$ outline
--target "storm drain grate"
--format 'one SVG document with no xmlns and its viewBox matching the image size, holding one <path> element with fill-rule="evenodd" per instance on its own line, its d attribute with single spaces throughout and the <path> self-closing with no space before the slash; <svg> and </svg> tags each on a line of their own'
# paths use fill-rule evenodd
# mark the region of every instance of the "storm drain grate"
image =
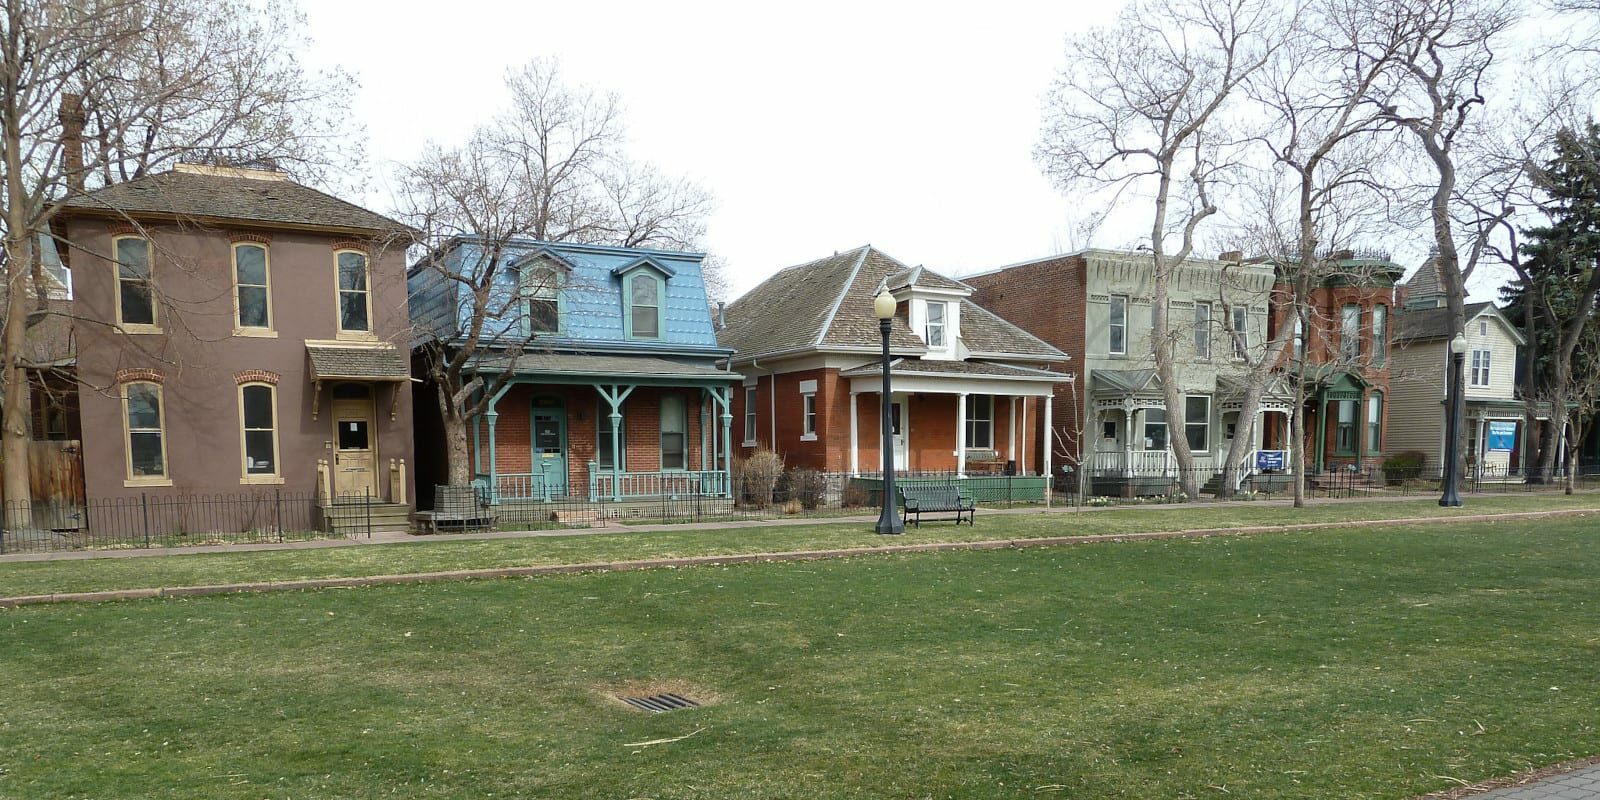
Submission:
<svg viewBox="0 0 1600 800">
<path fill-rule="evenodd" d="M 619 697 L 625 702 L 637 708 L 654 713 L 660 713 L 696 707 L 700 706 L 698 702 L 674 693 L 664 693 L 655 695 L 639 697 Z"/>
</svg>

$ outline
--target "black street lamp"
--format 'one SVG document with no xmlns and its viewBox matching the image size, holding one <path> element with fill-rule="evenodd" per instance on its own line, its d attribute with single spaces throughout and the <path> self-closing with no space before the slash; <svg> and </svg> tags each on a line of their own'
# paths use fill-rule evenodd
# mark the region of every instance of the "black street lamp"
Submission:
<svg viewBox="0 0 1600 800">
<path fill-rule="evenodd" d="M 1457 333 L 1449 344 L 1450 350 L 1446 418 L 1446 433 L 1442 494 L 1438 505 L 1446 507 L 1459 507 L 1463 504 L 1459 494 L 1460 474 L 1458 468 L 1458 451 L 1462 419 L 1464 415 L 1463 369 L 1467 340 L 1463 334 Z"/>
<path fill-rule="evenodd" d="M 891 325 L 897 306 L 895 298 L 885 287 L 874 300 L 874 312 L 878 319 L 882 343 L 882 383 L 880 399 L 880 418 L 882 465 L 882 508 L 875 530 L 879 534 L 904 534 L 904 522 L 897 512 L 891 416 L 891 387 L 889 337 Z"/>
</svg>

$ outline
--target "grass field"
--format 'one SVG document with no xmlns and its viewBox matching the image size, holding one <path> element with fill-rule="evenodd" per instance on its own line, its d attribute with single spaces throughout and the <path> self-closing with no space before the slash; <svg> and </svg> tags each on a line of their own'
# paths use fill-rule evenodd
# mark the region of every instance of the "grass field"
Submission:
<svg viewBox="0 0 1600 800">
<path fill-rule="evenodd" d="M 870 522 L 708 529 L 685 526 L 655 531 L 618 530 L 611 532 L 496 540 L 452 540 L 450 536 L 426 537 L 408 543 L 312 550 L 192 554 L 139 558 L 0 563 L 0 596 L 314 578 L 343 577 L 502 567 L 585 563 L 604 561 L 945 542 L 1292 524 L 1600 507 L 1600 494 L 1475 496 L 1461 509 L 1441 509 L 1433 498 L 1315 505 L 1301 509 L 1261 503 L 1164 506 L 1053 513 L 980 514 L 975 528 L 942 522 L 908 530 L 904 537 L 873 536 Z"/>
<path fill-rule="evenodd" d="M 0 612 L 0 798 L 375 798 L 386 797 L 827 798 L 1194 797 L 1396 798 L 1600 751 L 1600 603 L 1595 592 L 1600 556 L 1592 517 L 1557 520 L 1112 544 L 1035 550 L 962 552 L 330 591 L 33 607 Z M 624 708 L 610 693 L 674 689 L 715 704 L 654 717 Z"/>
</svg>

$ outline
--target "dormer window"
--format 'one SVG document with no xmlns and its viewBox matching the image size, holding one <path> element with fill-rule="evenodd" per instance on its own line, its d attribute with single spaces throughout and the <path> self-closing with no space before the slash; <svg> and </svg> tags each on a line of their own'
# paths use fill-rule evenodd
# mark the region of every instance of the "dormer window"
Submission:
<svg viewBox="0 0 1600 800">
<path fill-rule="evenodd" d="M 925 328 L 925 338 L 927 345 L 931 348 L 945 348 L 946 334 L 946 304 L 942 302 L 928 302 L 927 307 L 927 318 Z"/>
<path fill-rule="evenodd" d="M 559 271 L 546 267 L 525 269 L 522 275 L 521 291 L 523 306 L 524 334 L 531 335 L 556 333 L 560 330 Z"/>
<path fill-rule="evenodd" d="M 644 271 L 637 271 L 626 278 L 625 294 L 628 300 L 626 317 L 630 337 L 640 339 L 659 339 L 661 334 L 661 313 L 662 281 L 658 276 Z"/>
</svg>

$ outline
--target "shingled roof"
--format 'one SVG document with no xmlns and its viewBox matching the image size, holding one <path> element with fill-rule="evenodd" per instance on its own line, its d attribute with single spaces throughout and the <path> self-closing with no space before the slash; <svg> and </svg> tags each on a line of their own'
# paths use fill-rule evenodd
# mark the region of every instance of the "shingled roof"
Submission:
<svg viewBox="0 0 1600 800">
<path fill-rule="evenodd" d="M 1441 277 L 1439 273 L 1439 261 L 1437 253 L 1432 253 L 1405 284 L 1406 292 L 1405 306 L 1409 307 L 1428 308 L 1442 304 L 1444 295 Z"/>
<path fill-rule="evenodd" d="M 1448 338 L 1454 334 L 1454 328 L 1448 307 L 1406 308 L 1396 316 L 1395 340 L 1398 342 Z M 1471 321 L 1487 308 L 1494 308 L 1489 301 L 1465 305 L 1464 316 L 1467 321 Z"/>
<path fill-rule="evenodd" d="M 180 165 L 175 169 L 116 184 L 61 202 L 62 210 L 131 216 L 152 215 L 190 219 L 222 219 L 367 233 L 400 233 L 409 230 L 401 223 L 292 180 L 279 173 L 250 169 L 237 169 Z"/>
<path fill-rule="evenodd" d="M 806 350 L 877 348 L 881 337 L 873 307 L 874 296 L 886 284 L 891 288 L 911 286 L 936 289 L 971 291 L 969 286 L 921 267 L 911 268 L 869 245 L 780 271 L 726 308 L 726 327 L 718 333 L 719 344 L 735 349 L 740 360 Z M 1046 361 L 1066 361 L 1067 355 L 967 300 L 962 302 L 961 338 L 969 351 L 991 357 L 1011 356 Z M 899 354 L 926 353 L 926 345 L 901 316 L 891 321 L 890 347 Z"/>
</svg>

